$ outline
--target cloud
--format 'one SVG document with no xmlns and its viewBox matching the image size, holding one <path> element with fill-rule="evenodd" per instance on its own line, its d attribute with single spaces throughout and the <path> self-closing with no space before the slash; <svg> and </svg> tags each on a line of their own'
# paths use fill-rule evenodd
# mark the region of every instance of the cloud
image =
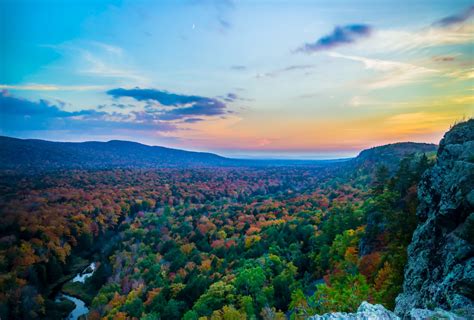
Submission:
<svg viewBox="0 0 474 320">
<path fill-rule="evenodd" d="M 147 110 L 152 113 L 160 114 L 160 119 L 165 120 L 176 120 L 190 117 L 201 116 L 215 116 L 224 115 L 228 113 L 226 104 L 218 99 L 192 95 L 177 94 L 155 89 L 144 89 L 138 88 L 130 89 L 118 88 L 107 91 L 107 93 L 115 98 L 130 97 L 138 101 L 158 102 L 160 105 L 149 104 Z M 238 97 L 233 93 L 225 97 L 226 100 Z M 162 106 L 169 107 L 176 107 L 172 109 L 163 109 Z"/>
<path fill-rule="evenodd" d="M 240 100 L 239 96 L 237 94 L 233 93 L 228 93 L 223 99 L 228 102 L 233 102 L 237 100 Z"/>
<path fill-rule="evenodd" d="M 352 43 L 362 38 L 368 37 L 371 33 L 372 29 L 369 25 L 361 24 L 351 24 L 353 25 L 340 26 L 336 26 L 332 33 L 319 39 L 313 43 L 307 43 L 298 49 L 297 52 L 310 53 L 325 50 L 331 49 L 337 46 L 348 44 Z"/>
<path fill-rule="evenodd" d="M 227 29 L 231 28 L 231 26 L 230 22 L 226 20 L 221 17 L 220 18 L 219 16 L 218 21 L 222 29 Z"/>
<path fill-rule="evenodd" d="M 216 28 L 219 32 L 224 33 L 233 27 L 232 25 L 230 17 L 235 8 L 234 1 L 230 0 L 200 0 L 196 1 L 190 1 L 195 5 L 204 6 L 210 14 L 213 24 L 213 28 Z M 194 23 L 193 28 L 194 30 Z"/>
<path fill-rule="evenodd" d="M 229 18 L 229 13 L 234 10 L 235 6 L 233 1 L 229 0 L 218 0 L 213 2 L 217 12 L 217 20 L 221 31 L 225 31 L 231 28 L 233 26 L 232 25 Z"/>
<path fill-rule="evenodd" d="M 101 90 L 105 89 L 105 86 L 89 85 L 64 85 L 42 84 L 31 84 L 13 85 L 9 85 L 5 84 L 0 86 L 0 90 L 8 89 L 8 90 L 31 91 L 88 91 Z"/>
<path fill-rule="evenodd" d="M 162 120 L 177 120 L 189 117 L 198 116 L 216 116 L 225 114 L 220 106 L 212 107 L 200 105 L 194 105 L 189 107 L 173 109 L 162 112 L 159 118 Z"/>
<path fill-rule="evenodd" d="M 380 101 L 377 101 L 369 97 L 365 96 L 355 96 L 350 99 L 348 105 L 354 107 L 365 106 L 380 105 L 384 105 L 384 103 Z"/>
<path fill-rule="evenodd" d="M 273 71 L 265 73 L 258 73 L 255 77 L 261 79 L 259 78 L 264 78 L 268 77 L 270 78 L 274 78 L 288 72 L 298 71 L 302 71 L 312 69 L 316 68 L 315 67 L 314 65 L 290 65 L 290 66 Z"/>
<path fill-rule="evenodd" d="M 447 76 L 458 79 L 459 80 L 469 80 L 474 79 L 474 68 L 466 68 L 468 69 L 457 70 L 447 73 Z"/>
<path fill-rule="evenodd" d="M 457 119 L 457 115 L 448 113 L 438 112 L 412 112 L 408 113 L 404 113 L 392 115 L 385 119 L 381 120 L 387 127 L 391 128 L 400 135 L 404 135 L 409 137 L 413 137 L 416 135 L 426 135 L 426 134 L 436 130 L 435 128 L 441 128 L 453 123 Z"/>
<path fill-rule="evenodd" d="M 214 101 L 214 99 L 199 96 L 191 95 L 176 94 L 165 91 L 153 89 L 144 89 L 138 88 L 130 89 L 119 88 L 115 89 L 112 89 L 106 92 L 115 98 L 128 97 L 134 98 L 135 100 L 142 101 L 154 100 L 165 106 L 179 106 L 184 104 L 195 103 L 208 103 Z"/>
<path fill-rule="evenodd" d="M 117 46 L 111 45 L 106 43 L 95 41 L 91 41 L 91 43 L 98 47 L 102 48 L 102 49 L 111 54 L 118 56 L 122 56 L 124 53 L 123 49 Z"/>
<path fill-rule="evenodd" d="M 358 52 L 384 53 L 389 52 L 396 52 L 401 53 L 412 52 L 426 54 L 420 50 L 427 48 L 445 46 L 466 45 L 464 44 L 472 45 L 474 38 L 474 23 L 465 23 L 474 16 L 474 5 L 459 14 L 446 17 L 418 30 L 395 30 L 391 29 L 379 30 L 374 30 L 368 40 L 361 43 L 355 43 L 352 49 Z"/>
<path fill-rule="evenodd" d="M 432 57 L 433 61 L 438 62 L 451 62 L 456 60 L 457 55 L 448 55 L 444 56 L 436 56 Z"/>
<path fill-rule="evenodd" d="M 332 52 L 328 54 L 333 57 L 346 59 L 356 61 L 363 63 L 366 68 L 384 73 L 383 77 L 372 82 L 368 86 L 369 89 L 378 89 L 403 85 L 414 82 L 419 79 L 428 75 L 439 72 L 436 70 L 430 69 L 402 62 L 386 60 L 375 59 L 363 57 L 339 54 L 340 53 Z"/>
<path fill-rule="evenodd" d="M 469 44 L 474 40 L 474 29 L 472 25 L 464 25 L 457 28 L 436 28 L 432 27 L 417 31 L 407 32 L 409 31 L 400 31 L 388 30 L 379 32 L 368 47 L 374 52 L 386 52 L 395 51 L 404 52 L 426 48 L 442 46 Z"/>
<path fill-rule="evenodd" d="M 8 91 L 4 90 L 0 96 L 0 127 L 2 133 L 7 133 L 25 131 L 52 130 L 59 130 L 76 131 L 89 130 L 102 131 L 109 134 L 111 130 L 139 130 L 162 131 L 172 131 L 177 128 L 172 124 L 161 121 L 158 116 L 142 111 L 131 112 L 128 114 L 113 112 L 96 111 L 92 109 L 88 109 L 76 111 L 67 111 L 45 100 L 33 101 L 9 95 Z"/>
<path fill-rule="evenodd" d="M 110 78 L 122 79 L 129 80 L 140 83 L 147 83 L 149 79 L 139 74 L 134 70 L 127 66 L 119 66 L 118 63 L 114 64 L 110 63 L 111 60 L 98 54 L 92 52 L 87 50 L 82 50 L 82 58 L 86 65 L 86 67 L 81 67 L 77 72 L 97 77 Z M 109 56 L 111 52 L 107 50 L 105 51 Z"/>
<path fill-rule="evenodd" d="M 198 118 L 187 118 L 189 119 L 185 119 L 184 122 L 187 123 L 194 123 L 204 121 L 204 119 Z"/>
<path fill-rule="evenodd" d="M 443 18 L 433 23 L 434 26 L 441 27 L 448 27 L 465 22 L 474 16 L 474 6 L 470 6 L 470 7 L 466 9 L 460 13 Z"/>
<path fill-rule="evenodd" d="M 111 80 L 118 83 L 131 83 L 144 85 L 150 81 L 136 68 L 132 57 L 122 48 L 111 44 L 94 41 L 75 40 L 55 45 L 43 45 L 42 47 L 53 49 L 63 57 L 48 67 L 57 70 L 63 70 L 63 72 L 72 72 L 76 75 L 85 76 L 89 77 L 95 80 L 103 81 L 104 79 Z"/>
<path fill-rule="evenodd" d="M 132 104 L 130 104 L 114 103 L 107 105 L 108 104 L 103 104 L 96 107 L 101 110 L 101 109 L 105 109 L 109 107 L 110 108 L 116 108 L 124 110 L 127 109 L 135 108 L 136 106 Z"/>
<path fill-rule="evenodd" d="M 281 69 L 282 72 L 288 71 L 299 70 L 305 70 L 310 69 L 316 67 L 313 65 L 292 65 L 285 68 Z"/>
</svg>

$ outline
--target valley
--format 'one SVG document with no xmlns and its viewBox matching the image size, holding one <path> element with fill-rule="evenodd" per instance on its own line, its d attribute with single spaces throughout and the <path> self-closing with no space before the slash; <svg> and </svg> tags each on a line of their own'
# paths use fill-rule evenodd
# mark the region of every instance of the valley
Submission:
<svg viewBox="0 0 474 320">
<path fill-rule="evenodd" d="M 416 224 L 416 185 L 424 171 L 433 164 L 435 146 L 427 145 L 409 145 L 404 153 L 404 144 L 372 150 L 370 157 L 338 162 L 317 162 L 301 165 L 268 164 L 262 165 L 174 168 L 102 168 L 89 169 L 71 168 L 20 175 L 13 169 L 3 172 L 2 225 L 3 287 L 5 291 L 1 311 L 23 318 L 50 318 L 76 316 L 88 311 L 87 319 L 154 318 L 166 319 L 235 316 L 262 319 L 289 317 L 296 319 L 337 309 L 351 311 L 366 299 L 393 309 L 396 295 L 401 291 L 407 247 Z M 71 279 L 61 287 L 63 299 L 58 305 L 56 295 L 48 296 L 48 283 L 62 277 Z M 93 261 L 95 269 L 91 276 L 82 278 L 80 274 Z M 90 261 L 79 268 L 73 266 L 85 258 Z M 320 303 L 330 296 L 332 303 Z M 30 301 L 27 306 L 18 301 Z"/>
</svg>

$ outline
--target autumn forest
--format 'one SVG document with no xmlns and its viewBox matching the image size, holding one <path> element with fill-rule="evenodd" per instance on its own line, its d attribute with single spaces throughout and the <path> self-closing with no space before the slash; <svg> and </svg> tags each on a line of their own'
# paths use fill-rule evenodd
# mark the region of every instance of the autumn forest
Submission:
<svg viewBox="0 0 474 320">
<path fill-rule="evenodd" d="M 392 310 L 403 283 L 403 272 L 407 257 L 406 250 L 416 225 L 417 185 L 423 172 L 433 164 L 435 146 L 429 145 L 411 146 L 401 144 L 372 149 L 351 160 L 313 164 L 171 168 L 64 169 L 26 174 L 12 169 L 2 171 L 1 187 L 0 266 L 0 315 L 2 319 L 63 318 L 75 307 L 70 300 L 57 298 L 59 291 L 82 300 L 88 307 L 87 319 L 304 319 L 311 315 L 334 311 L 355 311 L 362 301 L 379 303 Z M 96 271 L 82 282 L 75 282 L 70 279 L 92 262 L 96 264 Z"/>
</svg>

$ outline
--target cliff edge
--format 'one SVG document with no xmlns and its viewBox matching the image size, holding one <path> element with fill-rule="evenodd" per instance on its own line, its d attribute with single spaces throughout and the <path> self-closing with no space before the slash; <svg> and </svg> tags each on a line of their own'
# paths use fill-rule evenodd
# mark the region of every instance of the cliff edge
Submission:
<svg viewBox="0 0 474 320">
<path fill-rule="evenodd" d="M 408 318 L 412 309 L 417 308 L 430 309 L 439 308 L 450 310 L 468 318 L 474 319 L 474 155 L 474 119 L 456 125 L 446 133 L 440 143 L 437 155 L 437 161 L 434 167 L 425 173 L 418 187 L 419 204 L 417 214 L 419 221 L 418 226 L 414 233 L 412 241 L 408 248 L 408 262 L 406 266 L 403 293 L 397 297 L 395 312 L 399 315 Z"/>
</svg>

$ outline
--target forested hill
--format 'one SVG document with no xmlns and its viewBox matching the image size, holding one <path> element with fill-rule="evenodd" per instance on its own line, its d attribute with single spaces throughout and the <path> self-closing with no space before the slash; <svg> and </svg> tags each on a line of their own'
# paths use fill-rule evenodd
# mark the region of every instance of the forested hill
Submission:
<svg viewBox="0 0 474 320">
<path fill-rule="evenodd" d="M 158 146 L 149 146 L 134 142 L 113 140 L 106 142 L 84 142 L 80 143 L 68 142 L 55 142 L 32 139 L 21 139 L 6 137 L 0 137 L 0 166 L 4 169 L 43 169 L 76 168 L 88 169 L 105 168 L 142 168 L 184 166 L 216 166 L 234 164 L 238 161 L 222 157 L 211 153 L 195 152 L 174 149 Z"/>
<path fill-rule="evenodd" d="M 424 143 L 404 142 L 399 143 L 389 144 L 368 149 L 361 151 L 359 155 L 351 161 L 351 165 L 352 165 L 359 169 L 373 169 L 375 166 L 382 165 L 386 166 L 390 171 L 397 170 L 400 160 L 407 156 L 412 154 L 423 153 L 429 154 L 431 153 L 434 155 L 437 150 L 437 145 Z"/>
<path fill-rule="evenodd" d="M 22 139 L 0 136 L 0 169 L 23 170 L 90 169 L 125 168 L 192 167 L 243 166 L 324 165 L 341 163 L 348 159 L 334 160 L 308 161 L 290 160 L 248 160 L 227 158 L 211 153 L 195 152 L 156 146 L 150 146 L 134 142 L 113 140 L 106 142 L 55 142 L 33 139 Z M 364 150 L 358 156 L 347 163 L 361 169 L 370 169 L 377 165 L 383 164 L 390 169 L 397 168 L 401 158 L 413 153 L 419 153 L 436 152 L 437 145 L 431 144 L 406 142 L 387 145 Z"/>
</svg>

